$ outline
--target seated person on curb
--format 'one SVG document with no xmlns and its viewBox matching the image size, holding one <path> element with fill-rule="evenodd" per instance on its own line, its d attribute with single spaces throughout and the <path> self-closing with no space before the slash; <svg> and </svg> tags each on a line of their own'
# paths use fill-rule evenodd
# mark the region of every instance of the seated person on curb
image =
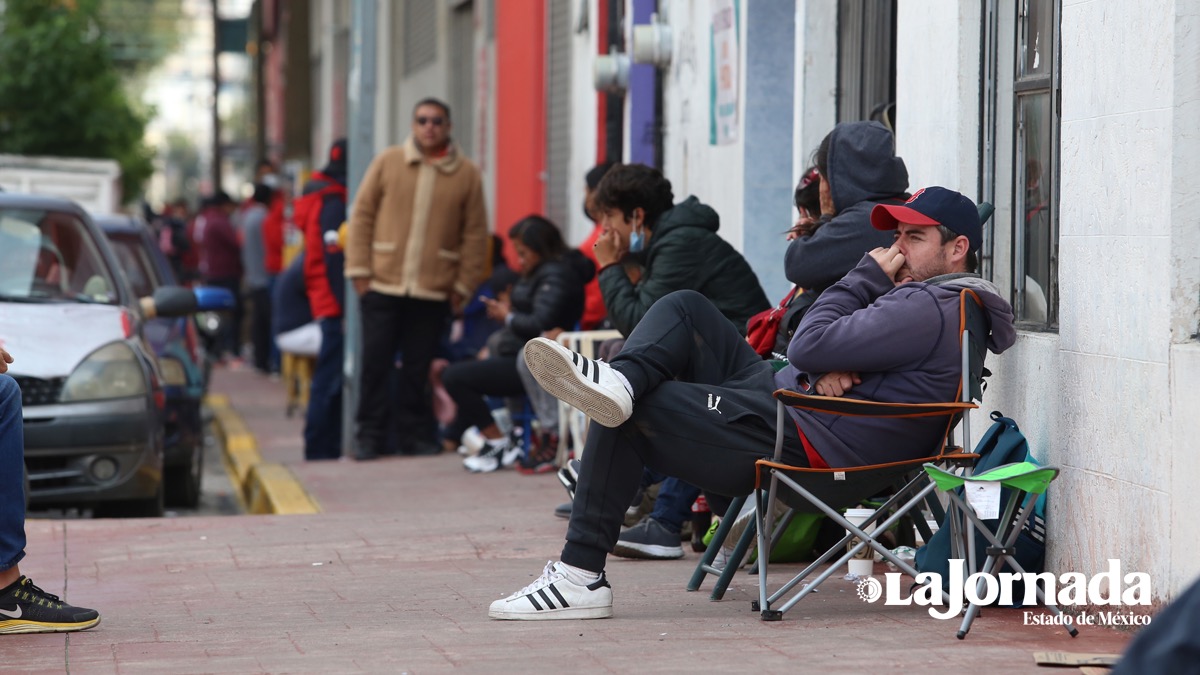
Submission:
<svg viewBox="0 0 1200 675">
<path fill-rule="evenodd" d="M 21 392 L 15 380 L 5 374 L 13 358 L 0 347 L 0 634 L 16 633 L 71 632 L 92 628 L 101 621 L 97 611 L 65 604 L 56 596 L 42 590 L 20 572 L 18 564 L 23 558 L 26 541 L 24 526 L 25 516 L 23 453 L 24 447 Z"/>
<path fill-rule="evenodd" d="M 823 395 L 846 395 L 879 402 L 945 401 L 954 398 L 960 378 L 959 319 L 961 288 L 976 290 L 990 319 L 989 349 L 998 354 L 1015 341 L 1011 308 L 991 284 L 972 273 L 982 236 L 977 210 L 969 198 L 943 188 L 926 188 L 904 205 L 879 205 L 872 211 L 872 224 L 880 230 L 897 230 L 892 247 L 871 250 L 841 281 L 826 289 L 804 318 L 788 349 L 789 365 L 776 374 L 702 294 L 677 292 L 657 303 L 632 332 L 622 352 L 609 364 L 593 361 L 547 340 L 533 339 L 524 348 L 530 370 L 546 390 L 584 411 L 591 420 L 566 541 L 559 561 L 547 563 L 541 576 L 523 589 L 490 605 L 489 616 L 500 619 L 606 618 L 612 615 L 612 591 L 604 575 L 605 559 L 614 546 L 625 511 L 638 486 L 643 466 L 684 479 L 711 493 L 732 497 L 751 493 L 755 482 L 755 461 L 772 455 L 777 404 L 771 395 L 776 388 L 800 388 Z M 925 457 L 946 428 L 943 418 L 882 419 L 835 416 L 789 409 L 783 460 L 792 465 L 860 466 Z"/>
<path fill-rule="evenodd" d="M 525 342 L 553 330 L 576 325 L 584 308 L 584 286 L 594 273 L 593 264 L 576 250 L 567 248 L 557 227 L 542 216 L 530 215 L 515 224 L 509 233 L 521 264 L 521 277 L 512 288 L 511 301 L 486 299 L 489 317 L 505 324 L 488 342 L 492 347 L 487 359 L 463 361 L 448 366 L 442 374 L 443 385 L 456 404 L 457 416 L 447 435 L 456 439 L 472 426 L 476 426 L 487 440 L 478 455 L 464 458 L 464 467 L 473 472 L 489 472 L 513 465 L 521 454 L 521 448 L 502 433 L 494 421 L 484 396 L 523 396 L 525 391 L 517 369 L 517 361 Z"/>
<path fill-rule="evenodd" d="M 742 255 L 717 233 L 721 222 L 716 211 L 691 196 L 675 205 L 672 184 L 656 169 L 640 164 L 617 165 L 604 174 L 592 199 L 603 230 L 595 245 L 600 287 L 611 324 L 627 337 L 655 302 L 669 293 L 680 290 L 700 291 L 743 335 L 749 318 L 771 306 L 754 272 Z M 677 534 L 648 521 L 634 527 L 628 538 L 657 546 L 656 542 Z M 663 489 L 685 501 L 684 492 L 695 489 L 670 478 Z M 642 263 L 642 275 L 634 282 L 624 269 L 627 256 Z"/>
<path fill-rule="evenodd" d="M 782 357 L 804 313 L 823 289 L 844 276 L 868 250 L 889 244 L 889 235 L 870 226 L 871 208 L 880 201 L 899 203 L 907 198 L 908 174 L 903 159 L 895 155 L 893 133 L 877 122 L 840 123 L 825 136 L 812 157 L 814 166 L 803 174 L 793 198 L 799 218 L 786 235 L 785 273 L 804 293 L 791 299 L 771 351 Z M 679 540 L 680 524 L 689 519 L 691 506 L 700 490 L 675 478 L 668 478 L 662 485 L 651 516 L 621 533 L 613 554 L 623 557 L 664 559 L 681 558 L 685 554 Z M 724 514 L 728 503 L 718 495 L 708 495 L 712 512 Z"/>
</svg>

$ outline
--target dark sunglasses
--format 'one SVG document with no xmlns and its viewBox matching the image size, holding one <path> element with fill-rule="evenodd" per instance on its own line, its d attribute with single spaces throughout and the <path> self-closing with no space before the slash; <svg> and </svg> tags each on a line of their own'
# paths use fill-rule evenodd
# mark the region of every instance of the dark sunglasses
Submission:
<svg viewBox="0 0 1200 675">
<path fill-rule="evenodd" d="M 424 126 L 428 124 L 439 127 L 444 125 L 445 121 L 444 117 L 438 117 L 418 116 L 414 119 L 418 126 Z"/>
</svg>

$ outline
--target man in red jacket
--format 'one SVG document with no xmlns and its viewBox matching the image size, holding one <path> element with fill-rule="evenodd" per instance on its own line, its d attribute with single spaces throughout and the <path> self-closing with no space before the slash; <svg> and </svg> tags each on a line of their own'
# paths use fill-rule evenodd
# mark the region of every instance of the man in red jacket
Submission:
<svg viewBox="0 0 1200 675">
<path fill-rule="evenodd" d="M 340 138 L 332 145 L 326 166 L 313 174 L 304 188 L 302 196 L 293 202 L 293 218 L 305 236 L 304 273 L 306 290 L 313 317 L 320 324 L 322 339 L 312 380 L 304 434 L 306 460 L 337 459 L 341 456 L 342 404 L 342 368 L 344 339 L 343 318 L 344 294 L 344 254 L 337 234 L 346 217 L 346 140 Z"/>
</svg>

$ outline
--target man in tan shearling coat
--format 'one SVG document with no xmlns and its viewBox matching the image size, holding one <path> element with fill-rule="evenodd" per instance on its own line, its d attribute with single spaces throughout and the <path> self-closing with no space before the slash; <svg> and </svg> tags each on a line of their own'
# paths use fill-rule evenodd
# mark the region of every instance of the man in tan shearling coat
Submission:
<svg viewBox="0 0 1200 675">
<path fill-rule="evenodd" d="M 445 103 L 428 97 L 414 107 L 411 136 L 401 145 L 389 147 L 373 159 L 355 196 L 347 231 L 345 276 L 351 279 L 360 298 L 363 342 L 355 457 L 365 461 L 387 451 L 388 423 L 395 416 L 401 454 L 436 454 L 441 447 L 433 441 L 436 427 L 427 387 L 429 369 L 449 314 L 460 309 L 486 275 L 488 231 L 480 171 L 451 140 L 450 110 Z M 396 401 L 391 398 L 389 380 L 398 357 L 401 363 Z"/>
</svg>

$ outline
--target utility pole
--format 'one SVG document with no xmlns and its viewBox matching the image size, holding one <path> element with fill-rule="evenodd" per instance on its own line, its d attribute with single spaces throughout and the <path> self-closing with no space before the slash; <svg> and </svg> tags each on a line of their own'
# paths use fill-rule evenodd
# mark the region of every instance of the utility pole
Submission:
<svg viewBox="0 0 1200 675">
<path fill-rule="evenodd" d="M 218 0 L 211 0 L 213 30 L 212 73 L 213 97 L 211 110 L 212 116 L 212 152 L 211 177 L 213 184 L 212 192 L 214 194 L 221 189 L 222 177 L 221 127 L 218 102 L 221 78 L 220 76 L 219 59 L 221 44 L 220 34 L 221 30 L 220 21 L 218 13 Z"/>
<path fill-rule="evenodd" d="M 377 31 L 376 0 L 354 0 L 352 17 L 350 65 L 347 89 L 348 131 L 348 215 L 362 179 L 374 153 L 374 119 L 377 81 L 376 77 Z M 343 407 L 342 446 L 344 454 L 353 455 L 362 334 L 358 297 L 351 281 L 345 280 L 345 332 L 343 370 Z"/>
</svg>

